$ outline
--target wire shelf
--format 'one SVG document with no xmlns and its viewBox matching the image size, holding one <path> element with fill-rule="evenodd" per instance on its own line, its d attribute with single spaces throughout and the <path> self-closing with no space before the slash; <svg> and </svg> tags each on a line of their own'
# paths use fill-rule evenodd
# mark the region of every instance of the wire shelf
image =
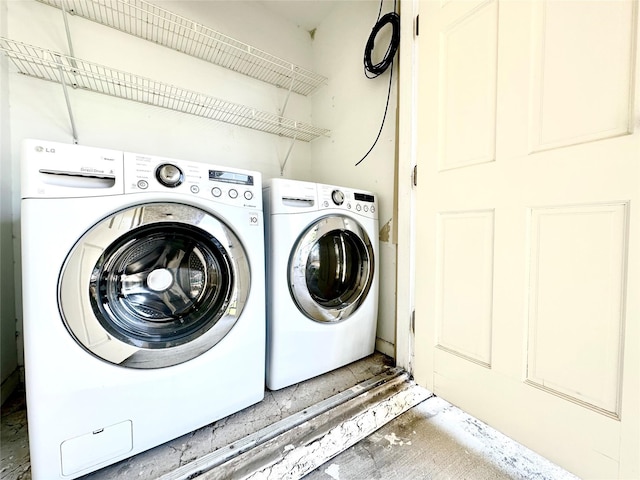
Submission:
<svg viewBox="0 0 640 480">
<path fill-rule="evenodd" d="M 59 8 L 63 5 L 67 12 L 159 44 L 212 63 L 303 95 L 309 95 L 328 82 L 327 78 L 236 40 L 186 18 L 180 16 L 142 0 L 37 0 L 42 3 Z"/>
<path fill-rule="evenodd" d="M 160 107 L 249 128 L 308 142 L 320 136 L 327 136 L 329 131 L 273 114 L 257 110 L 248 106 L 232 103 L 210 96 L 107 67 L 5 38 L 0 37 L 0 49 L 15 65 L 22 74 L 71 86 L 77 88 Z"/>
</svg>

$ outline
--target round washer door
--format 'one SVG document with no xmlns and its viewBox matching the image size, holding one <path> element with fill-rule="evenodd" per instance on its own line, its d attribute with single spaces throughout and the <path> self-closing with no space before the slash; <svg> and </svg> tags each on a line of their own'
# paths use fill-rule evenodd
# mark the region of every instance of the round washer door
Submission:
<svg viewBox="0 0 640 480">
<path fill-rule="evenodd" d="M 340 215 L 331 215 L 320 218 L 304 231 L 293 247 L 289 263 L 289 286 L 292 297 L 299 310 L 310 319 L 320 322 L 337 322 L 345 319 L 355 312 L 366 298 L 374 277 L 374 253 L 371 242 L 364 228 L 354 219 Z"/>
<path fill-rule="evenodd" d="M 161 368 L 181 363 L 197 357 L 211 348 L 229 332 L 240 316 L 250 290 L 250 270 L 247 255 L 239 240 L 230 228 L 208 212 L 192 206 L 173 203 L 151 203 L 126 209 L 106 217 L 83 235 L 69 254 L 61 272 L 59 284 L 59 305 L 65 325 L 77 342 L 91 353 L 110 363 L 133 368 Z"/>
</svg>

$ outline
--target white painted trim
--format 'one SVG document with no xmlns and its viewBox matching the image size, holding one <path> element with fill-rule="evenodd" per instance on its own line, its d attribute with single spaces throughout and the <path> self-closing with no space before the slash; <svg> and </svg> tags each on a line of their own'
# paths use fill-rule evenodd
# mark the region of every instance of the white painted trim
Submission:
<svg viewBox="0 0 640 480">
<path fill-rule="evenodd" d="M 390 357 L 395 358 L 395 348 L 394 344 L 386 340 L 376 336 L 375 345 L 375 350 L 386 355 Z"/>
<path fill-rule="evenodd" d="M 396 364 L 410 372 L 413 372 L 414 344 L 414 335 L 411 329 L 411 318 L 414 307 L 414 284 L 415 243 L 414 214 L 415 191 L 411 181 L 413 168 L 416 163 L 416 140 L 415 130 L 417 126 L 417 42 L 414 38 L 414 24 L 418 11 L 418 0 L 400 0 L 401 20 L 401 47 L 399 51 L 400 70 L 398 88 L 399 95 L 398 102 L 399 115 L 398 134 L 398 187 L 398 232 L 396 320 Z"/>
</svg>

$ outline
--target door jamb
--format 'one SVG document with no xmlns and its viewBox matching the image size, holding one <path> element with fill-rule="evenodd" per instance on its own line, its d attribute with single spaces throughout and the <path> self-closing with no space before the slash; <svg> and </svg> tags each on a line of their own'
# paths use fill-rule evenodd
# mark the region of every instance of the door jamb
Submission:
<svg viewBox="0 0 640 480">
<path fill-rule="evenodd" d="M 416 19 L 419 9 L 419 0 L 400 0 L 401 23 L 400 34 L 398 96 L 398 161 L 397 190 L 398 218 L 396 284 L 396 365 L 412 373 L 414 358 L 414 335 L 412 318 L 414 313 L 415 269 L 415 189 L 412 178 L 414 167 L 417 163 L 416 133 L 417 129 L 417 56 L 418 44 L 415 34 Z"/>
</svg>

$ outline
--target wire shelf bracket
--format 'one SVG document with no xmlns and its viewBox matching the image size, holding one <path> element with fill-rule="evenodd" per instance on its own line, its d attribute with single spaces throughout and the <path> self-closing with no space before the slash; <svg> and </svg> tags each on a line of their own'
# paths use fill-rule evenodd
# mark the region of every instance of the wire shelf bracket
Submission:
<svg viewBox="0 0 640 480">
<path fill-rule="evenodd" d="M 47 80 L 85 90 L 185 113 L 307 142 L 322 136 L 329 136 L 329 130 L 320 128 L 246 106 L 225 101 L 214 97 L 111 68 L 6 38 L 0 36 L 0 51 L 5 54 L 22 74 L 40 79 Z"/>
<path fill-rule="evenodd" d="M 70 13 L 153 42 L 279 87 L 284 89 L 291 87 L 292 91 L 302 95 L 310 95 L 329 81 L 326 77 L 299 66 L 232 38 L 187 18 L 178 15 L 143 0 L 37 0 L 42 3 L 58 8 L 65 8 Z"/>
<path fill-rule="evenodd" d="M 282 177 L 284 174 L 284 170 L 296 140 L 296 137 L 294 136 L 290 144 L 286 154 L 283 162 L 280 166 L 280 176 Z"/>
<path fill-rule="evenodd" d="M 78 137 L 73 114 L 70 102 L 70 99 L 66 83 L 64 79 L 63 70 L 63 66 L 61 62 L 59 57 L 56 57 L 60 74 L 60 78 L 62 79 L 61 83 L 69 116 L 72 131 L 73 143 L 78 145 Z"/>
<path fill-rule="evenodd" d="M 60 57 L 56 55 L 55 60 L 59 67 L 61 82 L 66 104 L 68 110 L 72 131 L 73 143 L 78 145 L 78 138 L 77 131 L 71 106 L 70 99 L 62 70 L 62 65 Z M 78 68 L 73 59 L 74 53 L 66 10 L 63 5 L 61 9 L 66 32 L 70 55 L 70 60 L 73 67 Z"/>
</svg>

